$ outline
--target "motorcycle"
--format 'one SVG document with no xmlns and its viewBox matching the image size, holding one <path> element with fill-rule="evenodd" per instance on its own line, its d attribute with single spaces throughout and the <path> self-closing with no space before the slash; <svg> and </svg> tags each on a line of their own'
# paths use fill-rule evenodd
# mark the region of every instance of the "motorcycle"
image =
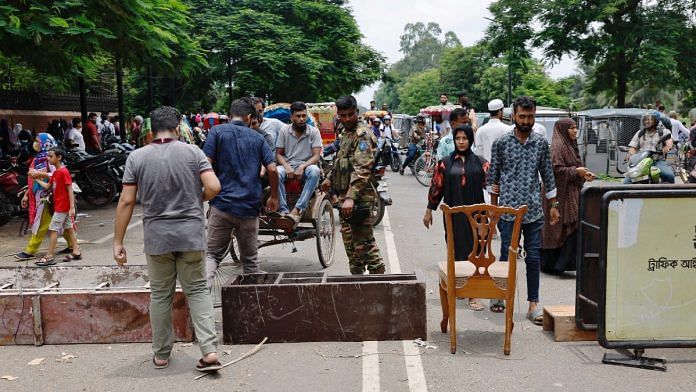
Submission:
<svg viewBox="0 0 696 392">
<path fill-rule="evenodd" d="M 388 192 L 388 186 L 385 178 L 384 177 L 386 170 L 385 166 L 379 165 L 375 165 L 372 172 L 370 183 L 376 191 L 378 196 L 375 200 L 372 210 L 372 225 L 375 226 L 379 224 L 383 219 L 386 207 L 392 205 L 392 200 Z M 321 168 L 324 173 L 330 172 L 333 165 L 333 160 L 336 151 L 327 146 L 321 159 Z M 340 205 L 336 204 L 333 208 L 340 209 Z"/>
<path fill-rule="evenodd" d="M 14 163 L 9 165 L 3 164 L 3 169 L 0 170 L 0 226 L 5 224 L 14 216 L 21 215 L 22 211 L 21 205 L 21 201 L 27 190 L 27 179 L 26 174 L 21 174 L 23 170 Z"/>
<path fill-rule="evenodd" d="M 660 183 L 660 178 L 661 170 L 653 164 L 663 156 L 661 149 L 665 142 L 671 138 L 671 134 L 667 133 L 660 138 L 656 144 L 656 151 L 641 151 L 635 154 L 629 159 L 628 168 L 624 176 L 629 179 L 631 184 L 655 184 Z M 627 152 L 628 148 L 622 146 L 621 151 Z"/>
<path fill-rule="evenodd" d="M 125 164 L 125 154 L 111 152 L 93 156 L 81 151 L 69 151 L 66 157 L 66 165 L 72 176 L 73 182 L 76 184 L 79 191 L 80 198 L 92 206 L 97 207 L 103 207 L 114 201 L 121 187 L 122 171 Z"/>
<path fill-rule="evenodd" d="M 399 151 L 399 144 L 397 140 L 391 139 L 386 139 L 380 152 L 380 157 L 381 163 L 385 166 L 390 166 L 393 172 L 397 172 L 400 170 L 402 161 Z"/>
</svg>

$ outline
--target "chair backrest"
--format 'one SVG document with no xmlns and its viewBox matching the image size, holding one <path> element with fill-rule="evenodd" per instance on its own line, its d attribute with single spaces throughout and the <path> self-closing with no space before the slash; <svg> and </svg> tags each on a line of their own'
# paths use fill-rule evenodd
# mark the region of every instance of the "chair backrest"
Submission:
<svg viewBox="0 0 696 392">
<path fill-rule="evenodd" d="M 448 275 L 454 272 L 455 251 L 454 245 L 455 241 L 452 218 L 454 214 L 462 213 L 466 216 L 471 228 L 473 239 L 473 248 L 467 259 L 474 265 L 476 270 L 472 277 L 482 276 L 492 279 L 487 268 L 496 261 L 496 257 L 492 250 L 493 237 L 495 233 L 494 229 L 504 213 L 514 217 L 514 224 L 508 256 L 509 267 L 511 271 L 516 271 L 517 252 L 523 218 L 528 209 L 526 205 L 517 208 L 496 206 L 488 204 L 481 204 L 451 207 L 444 204 L 439 208 L 444 212 L 447 237 L 453 241 L 447 241 L 448 253 Z M 452 272 L 449 271 L 451 263 Z"/>
</svg>

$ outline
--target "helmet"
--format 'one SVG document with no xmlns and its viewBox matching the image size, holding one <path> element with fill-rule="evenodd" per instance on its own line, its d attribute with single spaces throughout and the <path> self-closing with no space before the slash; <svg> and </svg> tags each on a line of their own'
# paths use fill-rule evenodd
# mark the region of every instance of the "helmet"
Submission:
<svg viewBox="0 0 696 392">
<path fill-rule="evenodd" d="M 385 115 L 382 120 L 384 121 L 389 120 L 391 120 L 391 116 L 387 115 Z"/>
<path fill-rule="evenodd" d="M 642 116 L 641 121 L 641 127 L 644 129 L 652 128 L 657 126 L 659 122 L 659 117 L 660 117 L 658 112 L 654 110 L 650 110 Z"/>
</svg>

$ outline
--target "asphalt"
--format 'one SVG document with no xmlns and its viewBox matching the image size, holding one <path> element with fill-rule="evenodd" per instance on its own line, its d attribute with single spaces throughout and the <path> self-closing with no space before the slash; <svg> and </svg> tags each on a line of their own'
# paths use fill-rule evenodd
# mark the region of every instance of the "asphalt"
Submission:
<svg viewBox="0 0 696 392">
<path fill-rule="evenodd" d="M 395 259 L 387 260 L 392 267 L 398 265 L 402 272 L 422 270 L 427 280 L 428 335 L 423 337 L 431 347 L 414 349 L 413 342 L 388 341 L 375 344 L 328 342 L 265 345 L 257 354 L 224 369 L 218 375 L 194 381 L 198 374 L 193 367 L 200 354 L 197 346 L 177 343 L 170 367 L 163 370 L 152 369 L 150 344 L 120 344 L 41 346 L 0 346 L 0 376 L 18 377 L 12 381 L 0 379 L 0 391 L 135 391 L 156 390 L 307 391 L 422 391 L 450 390 L 616 391 L 696 391 L 696 349 L 648 349 L 646 355 L 668 359 L 668 372 L 661 372 L 605 365 L 601 362 L 603 354 L 611 351 L 594 342 L 556 343 L 552 336 L 526 320 L 524 263 L 518 272 L 518 290 L 511 356 L 503 356 L 503 316 L 488 311 L 474 312 L 466 308 L 464 301 L 458 301 L 458 352 L 450 355 L 448 335 L 439 331 L 441 311 L 437 287 L 437 263 L 446 257 L 441 215 L 436 213 L 433 227 L 426 231 L 421 222 L 428 191 L 408 173 L 404 176 L 389 172 L 388 181 L 394 205 L 388 208 L 388 225 L 393 233 Z M 113 265 L 110 245 L 115 205 L 101 210 L 80 209 L 79 236 L 86 257 L 75 265 Z M 297 244 L 297 253 L 291 253 L 291 245 L 280 245 L 262 249 L 259 256 L 265 271 L 322 271 L 312 240 Z M 541 305 L 573 304 L 575 293 L 574 275 L 559 277 L 541 275 Z M 0 267 L 23 266 L 10 256 L 22 249 L 28 237 L 18 237 L 19 222 L 15 221 L 0 228 Z M 141 216 L 135 216 L 126 240 L 130 263 L 143 265 Z M 333 275 L 348 274 L 347 259 L 337 230 L 335 262 L 327 271 Z M 250 350 L 251 345 L 220 346 L 222 361 L 227 362 Z M 375 235 L 383 256 L 388 256 L 384 222 L 376 228 Z M 41 365 L 29 366 L 29 362 L 37 358 L 45 358 Z M 59 360 L 66 356 L 76 356 L 66 361 Z M 221 326 L 221 316 L 218 312 L 218 330 Z"/>
</svg>

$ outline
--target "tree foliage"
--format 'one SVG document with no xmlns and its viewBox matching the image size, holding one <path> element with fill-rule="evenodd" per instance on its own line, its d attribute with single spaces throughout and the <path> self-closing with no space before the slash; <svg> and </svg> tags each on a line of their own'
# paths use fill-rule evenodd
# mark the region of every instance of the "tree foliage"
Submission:
<svg viewBox="0 0 696 392">
<path fill-rule="evenodd" d="M 489 8 L 494 16 L 494 21 L 486 35 L 494 54 L 503 54 L 515 64 L 515 60 L 529 54 L 530 45 L 542 49 L 547 60 L 551 62 L 560 60 L 563 55 L 576 56 L 584 66 L 594 68 L 589 79 L 588 91 L 593 94 L 608 93 L 615 95 L 616 106 L 624 107 L 631 83 L 639 82 L 647 86 L 659 86 L 666 89 L 684 87 L 683 80 L 694 81 L 693 72 L 687 71 L 692 60 L 684 46 L 690 47 L 694 39 L 693 21 L 695 1 L 671 0 L 644 1 L 640 0 L 498 0 Z M 533 29 L 534 24 L 540 26 L 538 30 Z"/>
<path fill-rule="evenodd" d="M 196 33 L 202 44 L 210 52 L 215 80 L 232 79 L 235 96 L 252 94 L 266 97 L 273 101 L 305 100 L 310 101 L 334 99 L 341 95 L 352 93 L 381 78 L 383 70 L 383 56 L 361 42 L 362 37 L 357 24 L 347 8 L 340 2 L 296 0 L 289 1 L 273 0 L 211 1 L 190 0 L 195 12 L 203 23 Z"/>
</svg>

